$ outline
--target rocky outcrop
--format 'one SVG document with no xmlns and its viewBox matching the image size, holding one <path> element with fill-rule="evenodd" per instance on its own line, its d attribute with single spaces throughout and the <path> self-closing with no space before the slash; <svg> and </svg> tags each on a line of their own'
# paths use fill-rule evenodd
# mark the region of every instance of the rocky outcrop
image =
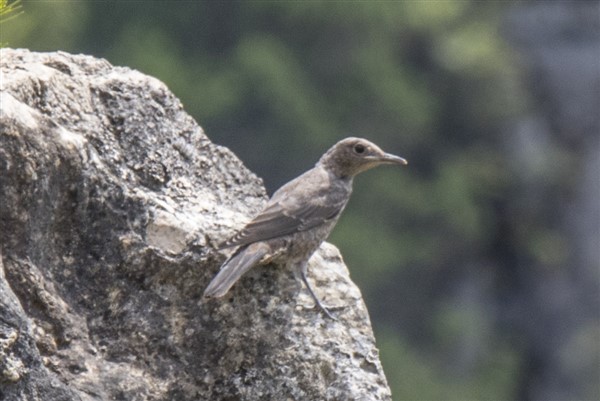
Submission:
<svg viewBox="0 0 600 401">
<path fill-rule="evenodd" d="M 0 398 L 4 400 L 386 400 L 392 399 L 380 364 L 366 308 L 336 248 L 325 243 L 311 261 L 309 271 L 321 298 L 340 316 L 338 322 L 327 318 L 317 309 L 292 272 L 270 266 L 255 269 L 242 279 L 225 299 L 205 301 L 201 293 L 226 256 L 212 245 L 228 236 L 261 208 L 266 198 L 261 180 L 247 170 L 229 150 L 212 143 L 161 81 L 89 56 L 1 49 L 0 140 Z"/>
</svg>

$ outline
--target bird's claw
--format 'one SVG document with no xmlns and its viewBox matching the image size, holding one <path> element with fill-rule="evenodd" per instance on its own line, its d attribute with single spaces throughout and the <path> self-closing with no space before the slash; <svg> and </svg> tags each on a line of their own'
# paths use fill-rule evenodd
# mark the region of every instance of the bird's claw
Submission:
<svg viewBox="0 0 600 401">
<path fill-rule="evenodd" d="M 337 321 L 339 319 L 338 318 L 331 314 L 330 310 L 340 310 L 346 307 L 341 305 L 337 306 L 327 306 L 323 305 L 319 302 L 317 302 L 315 306 L 319 307 L 323 313 L 333 320 Z"/>
</svg>

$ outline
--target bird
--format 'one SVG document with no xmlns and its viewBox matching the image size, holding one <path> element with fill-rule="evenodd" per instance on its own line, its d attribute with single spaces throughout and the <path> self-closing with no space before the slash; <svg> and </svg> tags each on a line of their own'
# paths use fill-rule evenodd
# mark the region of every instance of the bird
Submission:
<svg viewBox="0 0 600 401">
<path fill-rule="evenodd" d="M 372 142 L 362 138 L 348 137 L 338 142 L 325 152 L 313 168 L 284 185 L 274 193 L 262 211 L 240 230 L 228 239 L 218 245 L 217 250 L 236 248 L 222 265 L 219 271 L 206 288 L 204 292 L 204 298 L 216 298 L 224 296 L 243 274 L 256 265 L 272 264 L 289 266 L 300 271 L 302 280 L 316 304 L 328 317 L 337 320 L 319 300 L 307 279 L 307 271 L 308 261 L 312 255 L 327 238 L 337 222 L 351 195 L 354 177 L 360 173 L 383 164 L 407 165 L 406 159 L 385 152 Z"/>
</svg>

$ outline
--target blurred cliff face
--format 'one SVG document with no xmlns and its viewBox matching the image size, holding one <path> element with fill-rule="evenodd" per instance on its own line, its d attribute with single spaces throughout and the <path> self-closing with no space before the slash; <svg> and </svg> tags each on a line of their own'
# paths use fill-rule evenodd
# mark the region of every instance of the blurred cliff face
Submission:
<svg viewBox="0 0 600 401">
<path fill-rule="evenodd" d="M 531 106 L 524 117 L 516 120 L 515 129 L 508 142 L 516 158 L 522 193 L 513 203 L 514 212 L 513 229 L 522 233 L 520 240 L 532 244 L 521 252 L 516 264 L 518 281 L 521 289 L 512 300 L 512 312 L 506 322 L 517 327 L 527 341 L 520 393 L 522 399 L 594 399 L 600 396 L 600 386 L 597 381 L 600 374 L 600 302 L 598 290 L 600 286 L 600 204 L 597 200 L 600 193 L 600 116 L 600 22 L 597 2 L 555 2 L 517 7 L 507 15 L 504 34 L 519 53 L 519 60 L 523 68 L 523 82 L 530 94 Z M 515 295 L 508 291 L 507 300 Z"/>
</svg>

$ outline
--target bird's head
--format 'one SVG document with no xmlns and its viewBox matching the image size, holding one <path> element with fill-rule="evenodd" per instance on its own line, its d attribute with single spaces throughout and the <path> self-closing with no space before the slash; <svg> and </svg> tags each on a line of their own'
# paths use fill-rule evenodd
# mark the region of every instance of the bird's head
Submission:
<svg viewBox="0 0 600 401">
<path fill-rule="evenodd" d="M 403 158 L 385 152 L 373 143 L 365 139 L 353 137 L 349 137 L 338 142 L 325 153 L 318 162 L 319 165 L 332 172 L 339 177 L 353 177 L 359 173 L 383 164 L 389 164 L 406 165 L 407 161 Z"/>
</svg>

